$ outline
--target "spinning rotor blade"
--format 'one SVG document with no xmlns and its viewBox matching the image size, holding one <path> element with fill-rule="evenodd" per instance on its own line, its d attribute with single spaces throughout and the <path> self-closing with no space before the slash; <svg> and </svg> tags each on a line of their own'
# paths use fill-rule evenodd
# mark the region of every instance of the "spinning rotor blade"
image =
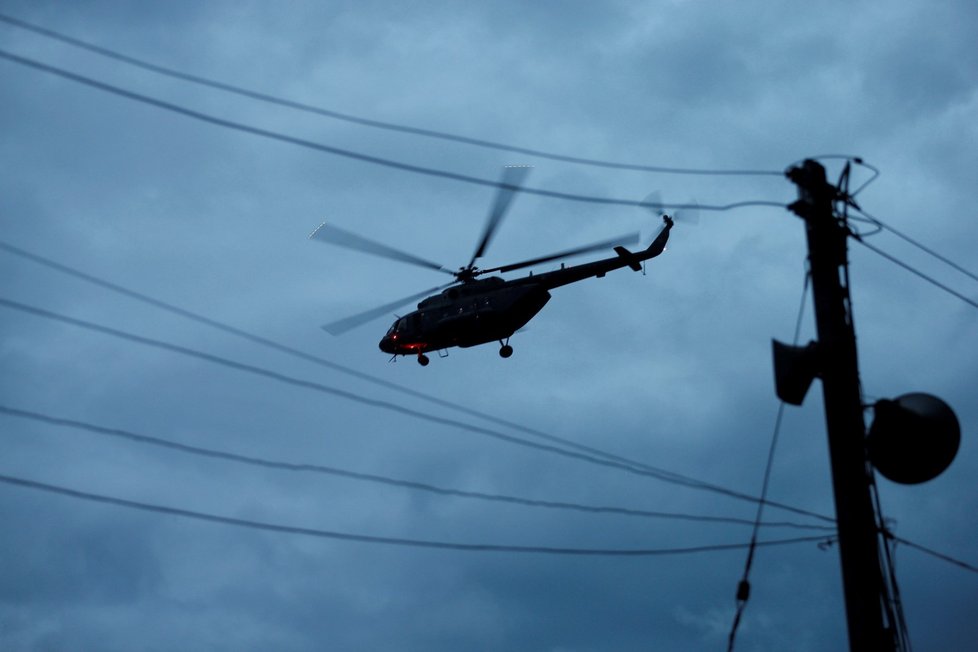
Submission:
<svg viewBox="0 0 978 652">
<path fill-rule="evenodd" d="M 436 263 L 368 239 L 335 226 L 328 226 L 324 221 L 308 238 L 356 250 L 373 255 L 403 262 L 414 265 L 447 273 L 453 272 Z"/>
<path fill-rule="evenodd" d="M 477 259 L 483 255 L 499 224 L 506 213 L 518 189 L 522 184 L 530 170 L 531 166 L 505 166 L 503 172 L 501 183 L 512 187 L 501 187 L 497 192 L 493 206 L 488 216 L 482 237 L 466 269 L 471 269 Z"/>
<path fill-rule="evenodd" d="M 689 207 L 677 210 L 676 212 L 675 219 L 685 222 L 686 224 L 695 225 L 699 224 L 699 220 L 700 212 L 698 203 L 695 199 L 691 199 L 689 203 Z"/>
<path fill-rule="evenodd" d="M 485 270 L 479 270 L 480 274 L 495 272 L 503 273 L 539 264 L 605 249 L 637 243 L 640 238 L 639 232 L 624 235 L 604 241 L 529 260 Z"/>
<path fill-rule="evenodd" d="M 445 285 L 429 289 L 387 304 L 352 316 L 323 325 L 322 328 L 334 336 L 344 333 L 356 327 L 383 316 L 411 302 L 428 296 L 448 287 L 454 283 L 450 283 Z"/>
<path fill-rule="evenodd" d="M 645 197 L 641 203 L 643 207 L 644 207 L 658 216 L 662 214 L 662 199 L 661 192 L 654 190 Z"/>
<path fill-rule="evenodd" d="M 652 211 L 655 215 L 660 216 L 668 214 L 672 219 L 691 225 L 695 225 L 699 223 L 699 211 L 698 204 L 695 199 L 682 207 L 676 208 L 673 213 L 669 213 L 665 210 L 667 206 L 662 203 L 661 193 L 658 191 L 653 191 L 643 200 L 642 205 Z"/>
</svg>

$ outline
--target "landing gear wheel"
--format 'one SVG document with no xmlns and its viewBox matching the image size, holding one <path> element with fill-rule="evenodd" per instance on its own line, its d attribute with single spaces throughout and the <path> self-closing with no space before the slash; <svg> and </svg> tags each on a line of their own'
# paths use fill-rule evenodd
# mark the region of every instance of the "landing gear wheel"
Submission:
<svg viewBox="0 0 978 652">
<path fill-rule="evenodd" d="M 425 355 L 423 353 L 419 353 L 418 356 L 418 363 L 422 366 L 427 366 L 429 363 L 429 358 Z"/>
<path fill-rule="evenodd" d="M 506 344 L 500 348 L 499 355 L 504 358 L 509 358 L 513 353 L 513 349 L 510 345 Z"/>
</svg>

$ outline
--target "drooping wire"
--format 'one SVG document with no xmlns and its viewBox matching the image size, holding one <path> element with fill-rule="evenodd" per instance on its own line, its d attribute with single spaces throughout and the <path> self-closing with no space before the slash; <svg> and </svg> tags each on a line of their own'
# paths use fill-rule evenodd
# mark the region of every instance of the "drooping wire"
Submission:
<svg viewBox="0 0 978 652">
<path fill-rule="evenodd" d="M 883 223 L 878 219 L 870 215 L 854 204 L 851 200 L 852 196 L 845 191 L 841 199 L 843 207 L 843 219 L 848 219 L 848 209 L 852 207 L 863 216 L 879 227 L 887 229 L 917 247 L 972 278 L 978 281 L 978 276 L 953 262 L 947 258 Z M 941 289 L 969 304 L 978 308 L 977 302 L 957 292 L 946 285 L 923 273 L 897 258 L 866 242 L 863 235 L 873 235 L 854 232 L 850 228 L 849 232 L 856 241 L 872 251 L 911 272 Z M 848 185 L 848 163 L 843 176 Z M 845 272 L 848 274 L 848 267 Z"/>
<path fill-rule="evenodd" d="M 675 548 L 645 549 L 598 549 L 486 544 L 470 544 L 367 535 L 269 523 L 147 503 L 87 492 L 42 482 L 0 474 L 0 483 L 66 496 L 82 500 L 110 504 L 153 513 L 171 515 L 252 529 L 361 543 L 382 544 L 407 547 L 450 550 L 472 552 L 492 552 L 587 556 L 642 557 L 716 552 L 744 548 L 746 544 L 725 544 Z M 825 535 L 765 541 L 758 544 L 768 546 L 827 541 Z"/>
<path fill-rule="evenodd" d="M 911 266 L 895 257 L 872 245 L 857 236 L 855 240 L 865 247 L 896 264 L 926 281 L 952 295 L 973 307 L 978 308 L 978 301 L 971 299 Z"/>
<path fill-rule="evenodd" d="M 231 369 L 264 377 L 295 387 L 300 387 L 321 393 L 335 396 L 372 407 L 388 410 L 441 425 L 450 426 L 517 445 L 574 459 L 605 467 L 619 469 L 635 475 L 655 478 L 665 482 L 716 493 L 751 502 L 758 502 L 757 497 L 703 482 L 678 477 L 674 474 L 650 470 L 642 467 L 535 442 L 464 422 L 434 415 L 387 401 L 365 397 L 350 391 L 295 377 L 208 353 L 134 334 L 84 320 L 78 319 L 0 297 L 0 306 L 124 340 L 202 360 Z M 828 522 L 835 523 L 831 517 L 772 501 L 764 501 L 769 505 Z"/>
<path fill-rule="evenodd" d="M 675 210 L 694 209 L 713 211 L 723 211 L 752 206 L 767 206 L 785 208 L 785 203 L 763 200 L 753 200 L 714 205 L 698 204 L 660 204 L 652 205 L 642 200 L 591 196 L 509 184 L 444 170 L 397 161 L 315 142 L 218 117 L 134 92 L 0 49 L 0 58 L 37 70 L 45 72 L 106 92 L 192 118 L 206 123 L 321 152 L 376 165 L 413 173 L 487 187 L 500 188 L 555 199 L 601 205 L 610 205 L 649 208 L 666 208 Z"/>
<path fill-rule="evenodd" d="M 883 231 L 882 227 L 869 221 L 850 215 L 849 220 L 850 224 L 849 228 L 852 236 L 857 239 L 872 237 Z M 866 223 L 872 225 L 873 229 L 872 231 L 858 231 L 852 227 L 852 221 L 857 221 Z"/>
<path fill-rule="evenodd" d="M 877 573 L 880 605 L 886 621 L 885 633 L 891 638 L 886 641 L 887 648 L 907 652 L 911 651 L 911 642 L 905 617 L 893 558 L 891 536 L 883 512 L 879 493 L 871 467 L 867 466 L 867 479 L 871 496 L 876 529 L 877 556 L 881 564 L 880 568 L 867 570 Z M 924 276 L 895 258 L 865 242 L 864 237 L 871 234 L 854 233 L 849 226 L 849 212 L 850 207 L 881 229 L 886 225 L 864 212 L 853 200 L 854 194 L 850 194 L 848 190 L 850 168 L 848 162 L 839 183 L 840 192 L 837 200 L 842 206 L 841 215 L 838 210 L 835 215 L 843 221 L 843 225 L 856 240 L 868 248 L 918 274 Z M 844 266 L 846 287 L 850 287 L 848 265 Z M 866 398 L 860 382 L 859 390 L 862 403 L 866 405 Z M 948 262 L 934 252 L 926 250 Z M 847 301 L 851 301 L 851 296 L 847 295 Z M 852 323 L 850 305 L 850 324 Z"/>
<path fill-rule="evenodd" d="M 893 541 L 907 546 L 929 555 L 947 562 L 974 573 L 978 573 L 978 566 L 973 565 L 932 549 L 910 541 L 904 538 L 895 535 L 891 533 L 890 536 Z"/>
<path fill-rule="evenodd" d="M 639 517 L 744 525 L 751 525 L 753 521 L 738 518 L 645 510 L 608 506 L 598 506 L 567 502 L 542 500 L 441 487 L 425 483 L 309 463 L 291 463 L 187 444 L 157 437 L 12 407 L 0 404 L 0 413 L 9 416 L 116 438 L 126 441 L 158 447 L 207 458 L 284 471 L 303 472 L 341 477 L 362 481 L 428 492 L 440 495 L 515 504 L 523 506 Z M 835 532 L 835 527 L 788 522 L 766 522 L 765 527 L 784 527 Z"/>
<path fill-rule="evenodd" d="M 880 642 L 896 652 L 911 652 L 909 634 L 905 620 L 889 543 L 885 537 L 886 526 L 875 478 L 871 465 L 864 461 L 876 530 L 877 563 L 882 564 L 874 570 L 877 575 L 876 582 L 881 610 L 886 622 L 882 634 L 891 638 Z M 868 234 L 855 234 L 850 227 L 850 208 L 860 210 L 849 191 L 850 175 L 850 167 L 848 162 L 838 182 L 839 195 L 835 203 L 842 207 L 833 206 L 834 216 L 842 221 L 842 226 L 859 241 Z M 843 266 L 846 306 L 850 328 L 855 334 L 855 320 L 852 308 L 851 282 L 848 261 Z M 857 383 L 860 401 L 863 405 L 867 405 L 867 398 L 863 388 L 861 379 L 857 377 Z M 866 571 L 873 572 L 873 568 Z"/>
<path fill-rule="evenodd" d="M 854 198 L 880 176 L 880 170 L 877 168 L 865 162 L 861 159 L 854 161 L 854 162 L 872 171 L 872 176 L 858 187 L 856 190 L 850 193 L 850 198 Z"/>
<path fill-rule="evenodd" d="M 375 120 L 282 98 L 159 65 L 9 16 L 0 14 L 0 21 L 99 55 L 158 74 L 268 103 L 351 123 L 374 128 L 422 136 L 552 160 L 605 168 L 674 174 L 722 176 L 782 176 L 780 171 L 760 170 L 712 169 L 688 168 L 615 162 L 558 154 L 481 139 L 462 136 L 434 130 Z"/>
<path fill-rule="evenodd" d="M 68 489 L 7 476 L 0 476 L 0 482 L 44 490 L 49 490 L 54 492 L 81 498 L 88 498 L 101 502 L 119 503 L 126 504 L 132 502 L 119 499 L 107 498 L 103 500 L 99 497 Z M 974 573 L 978 573 L 978 567 L 890 533 L 892 540 L 925 553 Z M 785 543 L 813 541 L 819 542 L 819 548 L 826 549 L 836 542 L 836 537 L 815 536 L 802 538 L 778 541 L 761 541 L 756 544 L 760 547 Z M 301 534 L 306 532 L 299 528 L 290 528 L 282 526 L 270 526 L 262 525 L 259 529 L 274 529 L 280 531 L 290 531 Z M 167 513 L 174 513 L 181 510 L 173 510 L 169 508 L 158 508 L 154 506 L 146 506 L 151 511 L 161 511 Z M 750 544 L 732 544 L 720 548 L 727 549 L 745 548 Z M 223 517 L 211 517 L 207 515 L 200 515 L 206 520 L 225 521 Z M 701 548 L 691 549 L 674 549 L 678 552 L 698 552 Z M 241 523 L 247 527 L 249 523 Z"/>
<path fill-rule="evenodd" d="M 420 399 L 467 414 L 481 418 L 584 453 L 641 469 L 660 479 L 680 485 L 707 488 L 725 493 L 731 490 L 710 483 L 633 460 L 559 437 L 447 401 L 338 364 L 229 325 L 94 276 L 52 260 L 0 241 L 0 249 L 68 275 L 169 312 L 272 349 Z M 772 501 L 768 501 L 772 506 L 807 515 L 814 514 Z M 823 516 L 816 516 L 822 520 L 834 523 L 833 519 Z M 753 497 L 745 497 L 749 500 L 758 500 Z"/>
<path fill-rule="evenodd" d="M 765 468 L 762 485 L 761 499 L 758 504 L 750 541 L 743 575 L 738 585 L 736 596 L 736 609 L 728 639 L 728 652 L 733 652 L 737 631 L 750 596 L 750 584 L 749 579 L 762 520 L 764 502 L 766 498 L 773 466 L 773 462 L 784 414 L 785 403 L 782 399 L 779 404 Z M 811 277 L 810 271 L 806 270 L 800 304 L 796 320 L 793 341 L 793 345 L 797 345 L 800 334 L 802 320 Z"/>
<path fill-rule="evenodd" d="M 879 550 L 883 566 L 880 570 L 881 574 L 881 585 L 884 592 L 881 601 L 889 626 L 886 630 L 892 633 L 895 650 L 902 652 L 911 652 L 912 646 L 902 604 L 893 556 L 892 535 L 883 514 L 878 488 L 875 479 L 875 473 L 869 472 L 869 483 L 874 506 Z"/>
<path fill-rule="evenodd" d="M 880 228 L 888 231 L 899 237 L 905 241 L 972 279 L 978 282 L 978 274 L 971 271 L 921 243 L 861 209 L 857 209 L 860 214 Z"/>
</svg>

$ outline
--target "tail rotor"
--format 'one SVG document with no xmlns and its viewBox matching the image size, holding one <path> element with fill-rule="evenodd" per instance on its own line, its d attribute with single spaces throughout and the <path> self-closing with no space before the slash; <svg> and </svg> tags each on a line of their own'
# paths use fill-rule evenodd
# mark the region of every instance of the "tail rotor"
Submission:
<svg viewBox="0 0 978 652">
<path fill-rule="evenodd" d="M 683 204 L 670 204 L 664 203 L 660 192 L 657 190 L 652 192 L 641 202 L 642 206 L 658 217 L 663 217 L 667 216 L 677 222 L 694 226 L 699 224 L 700 214 L 699 205 L 694 198 Z"/>
</svg>

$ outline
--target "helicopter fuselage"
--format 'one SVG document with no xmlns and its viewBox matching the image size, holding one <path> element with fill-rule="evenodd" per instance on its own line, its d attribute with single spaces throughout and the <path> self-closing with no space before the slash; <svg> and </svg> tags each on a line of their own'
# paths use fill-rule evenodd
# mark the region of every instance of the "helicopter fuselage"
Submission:
<svg viewBox="0 0 978 652">
<path fill-rule="evenodd" d="M 379 343 L 381 351 L 394 355 L 417 355 L 422 363 L 427 362 L 423 355 L 427 351 L 437 351 L 455 347 L 467 347 L 497 341 L 504 345 L 501 354 L 508 357 L 512 350 L 505 342 L 536 315 L 550 299 L 551 289 L 593 277 L 603 277 L 607 272 L 626 267 L 640 272 L 642 262 L 659 255 L 664 249 L 672 223 L 667 219 L 666 226 L 647 249 L 633 253 L 622 247 L 615 247 L 617 256 L 575 266 L 562 266 L 558 270 L 506 281 L 500 277 L 474 278 L 422 300 L 415 311 L 397 319 Z"/>
<path fill-rule="evenodd" d="M 550 299 L 550 294 L 545 286 L 505 281 L 498 276 L 470 281 L 460 286 L 450 288 L 421 302 L 416 310 L 396 320 L 380 343 L 380 349 L 388 354 L 401 355 L 419 354 L 431 350 L 441 350 L 456 346 L 463 348 L 506 339 L 532 319 Z"/>
</svg>

